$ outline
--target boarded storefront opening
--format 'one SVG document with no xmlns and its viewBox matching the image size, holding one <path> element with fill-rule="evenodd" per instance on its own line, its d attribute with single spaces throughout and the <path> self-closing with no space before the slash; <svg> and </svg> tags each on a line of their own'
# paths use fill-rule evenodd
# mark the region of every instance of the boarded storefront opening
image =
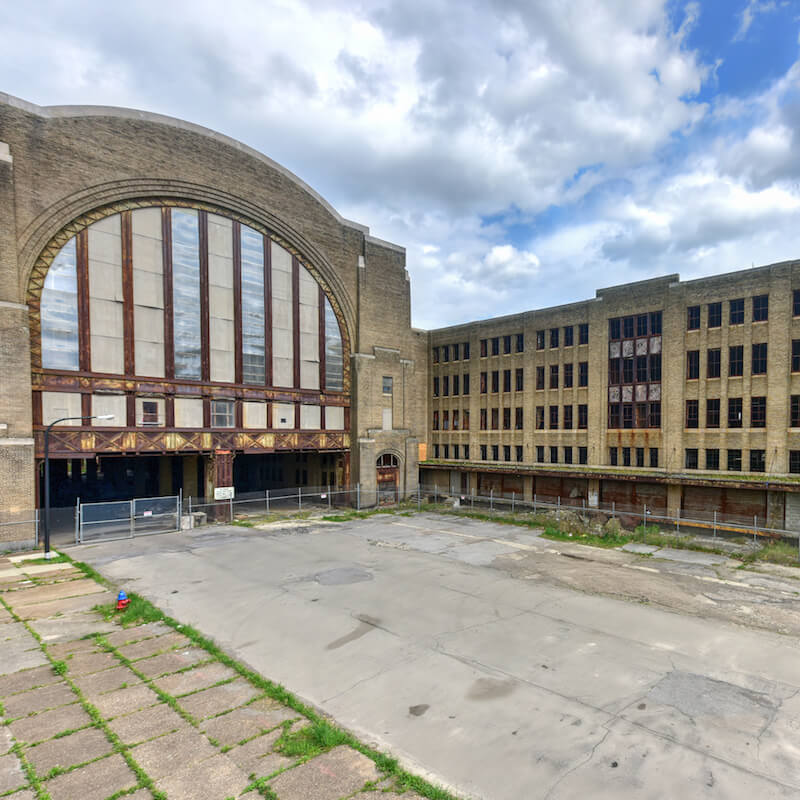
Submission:
<svg viewBox="0 0 800 800">
<path fill-rule="evenodd" d="M 682 516 L 703 520 L 711 520 L 716 511 L 721 521 L 735 522 L 751 526 L 756 516 L 760 525 L 765 525 L 767 513 L 767 491 L 711 487 L 684 486 L 683 490 L 682 505 Z"/>
</svg>

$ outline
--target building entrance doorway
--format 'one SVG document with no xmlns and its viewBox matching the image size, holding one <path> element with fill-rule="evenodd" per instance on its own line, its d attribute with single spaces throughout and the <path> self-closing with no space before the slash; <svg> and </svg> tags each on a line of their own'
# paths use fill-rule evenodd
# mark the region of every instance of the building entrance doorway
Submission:
<svg viewBox="0 0 800 800">
<path fill-rule="evenodd" d="M 376 466 L 377 472 L 377 500 L 380 505 L 386 505 L 395 503 L 398 499 L 399 475 L 399 463 L 396 456 L 389 453 L 385 453 L 378 458 Z"/>
</svg>

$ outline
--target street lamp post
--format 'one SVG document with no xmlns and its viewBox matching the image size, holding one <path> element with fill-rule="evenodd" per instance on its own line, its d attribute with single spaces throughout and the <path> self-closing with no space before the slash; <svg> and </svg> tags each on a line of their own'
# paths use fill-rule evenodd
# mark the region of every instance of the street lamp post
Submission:
<svg viewBox="0 0 800 800">
<path fill-rule="evenodd" d="M 67 417 L 58 419 L 50 423 L 45 430 L 44 437 L 44 496 L 45 506 L 44 521 L 45 559 L 51 559 L 50 548 L 50 492 L 49 469 L 49 440 L 50 432 L 53 426 L 62 422 L 69 421 L 79 421 L 95 419 L 104 420 L 109 420 L 114 419 L 114 415 L 109 414 L 105 415 L 85 416 Z"/>
</svg>

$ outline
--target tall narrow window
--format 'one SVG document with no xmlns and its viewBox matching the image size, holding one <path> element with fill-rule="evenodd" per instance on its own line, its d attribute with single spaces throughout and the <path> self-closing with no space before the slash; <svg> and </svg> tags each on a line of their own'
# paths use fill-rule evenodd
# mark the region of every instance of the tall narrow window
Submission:
<svg viewBox="0 0 800 800">
<path fill-rule="evenodd" d="M 342 339 L 338 321 L 329 299 L 325 297 L 325 358 L 326 390 L 331 391 L 344 391 L 343 351 Z"/>
<path fill-rule="evenodd" d="M 41 296 L 41 331 L 42 367 L 50 369 L 79 370 L 79 364 L 76 241 L 73 236 L 62 248 L 53 262 L 47 274 Z"/>
<path fill-rule="evenodd" d="M 173 303 L 174 369 L 176 378 L 201 379 L 201 308 L 200 285 L 199 230 L 198 213 L 194 210 L 174 208 L 172 212 L 172 241 Z"/>
<path fill-rule="evenodd" d="M 262 384 L 266 381 L 265 368 L 265 319 L 264 296 L 264 242 L 262 234 L 242 224 L 241 229 L 241 295 L 242 317 L 242 374 L 244 383 L 253 384 Z"/>
</svg>

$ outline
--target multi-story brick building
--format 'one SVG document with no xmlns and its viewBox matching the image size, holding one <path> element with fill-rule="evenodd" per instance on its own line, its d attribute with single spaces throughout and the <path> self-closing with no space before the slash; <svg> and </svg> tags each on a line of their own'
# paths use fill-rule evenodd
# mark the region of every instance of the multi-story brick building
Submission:
<svg viewBox="0 0 800 800">
<path fill-rule="evenodd" d="M 603 501 L 675 515 L 719 511 L 779 528 L 800 526 L 800 262 L 787 262 L 683 283 L 676 275 L 598 290 L 593 300 L 431 331 L 430 339 L 429 453 L 421 466 L 423 479 L 462 493 L 514 493 L 521 498 L 554 497 L 591 506 Z"/>
<path fill-rule="evenodd" d="M 40 505 L 44 429 L 55 420 L 50 447 L 54 504 L 174 493 L 211 496 L 222 485 L 243 492 L 288 485 L 362 486 L 364 498 L 376 498 L 379 485 L 404 491 L 434 481 L 452 491 L 562 497 L 565 502 L 615 503 L 661 511 L 721 511 L 797 528 L 800 517 L 800 263 L 791 262 L 690 282 L 671 276 L 600 290 L 592 300 L 425 332 L 411 328 L 409 284 L 403 249 L 370 236 L 367 228 L 344 219 L 297 176 L 240 143 L 180 120 L 124 109 L 71 107 L 43 108 L 0 94 L 0 517 Z"/>
</svg>

